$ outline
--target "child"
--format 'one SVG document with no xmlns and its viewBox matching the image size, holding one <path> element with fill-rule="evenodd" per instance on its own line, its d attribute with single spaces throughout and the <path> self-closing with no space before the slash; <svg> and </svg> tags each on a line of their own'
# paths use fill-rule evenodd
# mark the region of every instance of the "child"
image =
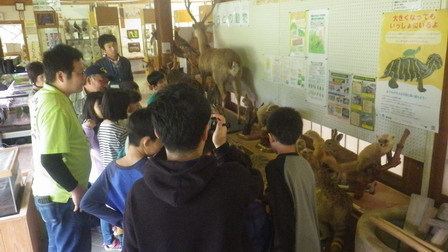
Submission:
<svg viewBox="0 0 448 252">
<path fill-rule="evenodd" d="M 98 37 L 98 41 L 99 47 L 105 52 L 105 56 L 94 63 L 97 65 L 104 68 L 113 78 L 110 83 L 110 85 L 117 85 L 124 81 L 133 81 L 133 76 L 130 63 L 128 59 L 124 57 L 119 55 L 117 40 L 115 36 L 111 34 L 104 34 Z"/>
<path fill-rule="evenodd" d="M 128 127 L 130 141 L 130 145 L 126 156 L 109 164 L 99 178 L 87 192 L 83 198 L 81 204 L 83 210 L 118 227 L 123 227 L 123 216 L 127 194 L 134 182 L 143 176 L 144 167 L 148 156 L 152 156 L 160 150 L 162 145 L 156 137 L 152 126 L 150 109 L 145 108 L 135 112 L 130 116 Z"/>
<path fill-rule="evenodd" d="M 150 104 L 151 104 L 154 99 L 157 92 L 165 88 L 167 84 L 167 82 L 164 74 L 158 71 L 153 71 L 152 73 L 147 76 L 147 80 L 150 86 L 150 89 L 153 89 L 155 92 L 151 95 L 147 101 L 148 106 Z"/>
<path fill-rule="evenodd" d="M 98 140 L 97 136 L 98 130 L 100 125 L 103 120 L 101 109 L 101 105 L 103 94 L 102 92 L 95 92 L 87 94 L 87 95 L 83 109 L 83 113 L 82 114 L 84 118 L 82 118 L 83 122 L 82 126 L 85 133 L 90 143 L 90 154 L 92 162 L 92 167 L 89 178 L 89 182 L 91 183 L 95 182 L 98 177 L 104 169 L 100 153 L 100 149 Z"/>
<path fill-rule="evenodd" d="M 31 62 L 27 67 L 27 71 L 28 77 L 30 81 L 33 86 L 33 94 L 43 87 L 43 85 L 45 82 L 44 68 L 43 63 L 37 61 L 35 62 Z"/>
<path fill-rule="evenodd" d="M 119 89 L 120 89 L 124 91 L 131 90 L 136 91 L 140 93 L 140 90 L 138 84 L 134 81 L 125 81 L 120 83 L 119 84 Z"/>
<path fill-rule="evenodd" d="M 127 119 L 127 111 L 130 103 L 130 99 L 126 92 L 112 89 L 107 89 L 104 94 L 102 101 L 102 112 L 104 120 L 100 125 L 98 132 L 98 137 L 101 155 L 104 167 L 114 160 L 117 159 L 119 151 L 124 147 L 127 131 L 125 127 L 119 125 L 117 121 Z"/>
<path fill-rule="evenodd" d="M 315 180 L 313 171 L 307 161 L 296 153 L 295 144 L 302 132 L 303 123 L 299 113 L 291 108 L 284 107 L 276 110 L 272 113 L 267 122 L 267 129 L 269 141 L 272 148 L 278 155 L 275 159 L 269 162 L 266 167 L 266 176 L 268 184 L 268 197 L 274 225 L 274 237 L 272 246 L 274 251 L 320 251 L 320 246 L 318 224 L 315 199 Z"/>
<path fill-rule="evenodd" d="M 120 150 L 124 148 L 127 135 L 127 131 L 125 127 L 119 125 L 117 121 L 127 119 L 127 110 L 130 103 L 130 99 L 126 92 L 115 89 L 107 89 L 104 93 L 101 105 L 102 106 L 103 122 L 101 123 L 97 134 L 100 148 L 100 152 L 104 168 L 108 164 L 117 159 Z M 101 219 L 100 222 L 104 243 L 105 249 L 116 248 L 122 247 L 118 240 L 113 238 L 111 227 L 109 223 Z"/>
</svg>

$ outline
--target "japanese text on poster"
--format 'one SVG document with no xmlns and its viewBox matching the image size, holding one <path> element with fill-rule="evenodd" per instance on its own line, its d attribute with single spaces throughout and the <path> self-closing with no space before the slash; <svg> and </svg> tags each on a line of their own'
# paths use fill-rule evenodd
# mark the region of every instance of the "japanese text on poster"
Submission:
<svg viewBox="0 0 448 252">
<path fill-rule="evenodd" d="M 307 76 L 308 82 L 306 86 L 306 99 L 308 102 L 323 106 L 326 105 L 327 81 L 327 60 L 314 59 L 308 58 L 307 63 Z"/>
<path fill-rule="evenodd" d="M 308 32 L 307 41 L 308 53 L 311 54 L 326 55 L 328 50 L 327 51 L 328 42 L 327 44 L 328 32 L 328 13 L 329 13 L 328 9 L 324 9 L 320 10 L 309 10 L 307 17 L 308 25 L 307 23 Z"/>
</svg>

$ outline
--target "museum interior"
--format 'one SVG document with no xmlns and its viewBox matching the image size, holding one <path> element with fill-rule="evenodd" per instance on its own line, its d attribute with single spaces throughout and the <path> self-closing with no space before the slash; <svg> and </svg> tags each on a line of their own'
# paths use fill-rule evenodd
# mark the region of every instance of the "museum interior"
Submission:
<svg viewBox="0 0 448 252">
<path fill-rule="evenodd" d="M 274 144 L 269 118 L 284 107 L 290 107 L 301 114 L 300 135 L 294 145 L 294 154 L 304 160 L 314 173 L 312 204 L 316 218 L 321 251 L 448 251 L 448 69 L 447 64 L 448 0 L 393 0 L 373 1 L 351 0 L 24 0 L 0 0 L 0 153 L 0 251 L 72 251 L 51 247 L 49 240 L 49 223 L 42 218 L 40 207 L 42 194 L 35 187 L 41 170 L 59 189 L 65 192 L 70 203 L 72 194 L 44 164 L 44 154 L 62 153 L 41 150 L 33 109 L 41 93 L 54 85 L 48 82 L 38 91 L 36 81 L 30 77 L 31 63 L 46 62 L 44 54 L 63 44 L 82 52 L 83 106 L 91 91 L 85 86 L 97 76 L 107 79 L 103 98 L 110 89 L 125 92 L 121 83 L 129 81 L 138 85 L 132 92 L 138 93 L 139 108 L 146 108 L 159 91 L 159 80 L 165 81 L 166 86 L 188 82 L 198 85 L 210 105 L 212 113 L 223 114 L 227 122 L 227 142 L 250 159 L 252 168 L 258 170 L 265 188 L 257 200 L 264 218 L 246 220 L 242 233 L 250 233 L 251 251 L 282 251 L 279 230 L 288 231 L 296 242 L 289 251 L 308 251 L 300 245 L 301 205 L 307 204 L 295 201 L 298 193 L 291 184 L 304 179 L 282 181 L 291 203 L 294 228 L 284 230 L 277 207 L 273 204 L 275 185 L 267 168 L 272 160 L 278 160 L 281 154 Z M 103 221 L 92 215 L 91 234 L 91 251 L 118 250 L 127 251 L 126 231 L 122 212 L 120 225 L 106 223 L 113 242 L 106 241 Z M 122 71 L 123 62 L 129 62 L 131 79 L 123 79 L 120 72 L 117 77 L 98 63 L 103 59 L 112 63 L 115 70 Z M 114 43 L 117 59 L 110 58 L 106 44 Z M 261 237 L 261 232 L 257 224 L 267 225 L 268 235 Z M 69 163 L 62 152 L 64 171 L 70 174 Z M 104 35 L 113 35 L 115 41 L 99 42 Z M 99 122 L 98 149 L 103 156 Z M 88 139 L 93 170 L 93 143 Z M 39 75 L 52 74 L 44 65 Z M 256 246 L 254 240 L 262 238 L 264 246 Z M 178 251 L 167 245 L 161 251 Z M 78 115 L 72 92 L 69 97 Z M 59 203 L 54 196 L 50 195 L 49 202 Z M 84 129 L 87 119 L 78 124 Z M 121 211 L 105 203 L 112 211 Z M 151 84 L 157 73 L 161 77 Z M 95 180 L 88 180 L 94 189 Z M 248 230 L 248 221 L 254 225 Z M 285 126 L 293 121 L 284 121 Z"/>
</svg>

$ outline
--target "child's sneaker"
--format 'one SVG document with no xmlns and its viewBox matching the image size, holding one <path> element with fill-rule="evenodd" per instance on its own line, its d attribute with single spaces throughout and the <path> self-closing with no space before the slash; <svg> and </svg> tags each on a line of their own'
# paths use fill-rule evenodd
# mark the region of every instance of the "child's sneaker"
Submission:
<svg viewBox="0 0 448 252">
<path fill-rule="evenodd" d="M 104 249 L 107 251 L 113 251 L 113 250 L 117 251 L 121 251 L 122 247 L 122 246 L 119 240 L 118 239 L 114 239 L 112 243 L 112 244 L 109 245 L 103 244 Z"/>
</svg>

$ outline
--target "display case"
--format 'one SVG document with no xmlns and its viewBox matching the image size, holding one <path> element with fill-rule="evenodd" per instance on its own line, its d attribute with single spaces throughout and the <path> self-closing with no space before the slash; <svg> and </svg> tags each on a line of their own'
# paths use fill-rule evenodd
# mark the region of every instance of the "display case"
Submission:
<svg viewBox="0 0 448 252">
<path fill-rule="evenodd" d="M 120 29 L 119 24 L 118 11 L 117 7 L 96 6 L 90 14 L 91 34 L 91 39 L 97 39 L 101 35 L 106 34 L 110 34 L 114 35 L 117 39 L 118 48 L 120 55 L 122 55 Z M 95 46 L 99 49 L 98 45 Z"/>
<path fill-rule="evenodd" d="M 22 73 L 18 74 L 5 74 L 0 76 L 0 130 L 1 134 L 9 132 L 17 132 L 26 130 L 30 131 L 30 113 L 28 105 L 29 96 L 32 91 L 32 86 L 30 83 L 26 73 Z"/>
<path fill-rule="evenodd" d="M 144 53 L 146 57 L 150 57 L 157 56 L 157 40 L 155 39 L 156 25 L 155 14 L 155 10 L 153 9 L 144 9 L 141 13 L 142 27 L 143 35 Z"/>
<path fill-rule="evenodd" d="M 42 53 L 52 48 L 58 44 L 62 42 L 60 33 L 58 27 L 58 19 L 57 15 L 55 11 L 36 11 L 34 12 L 36 23 L 37 31 L 40 43 L 41 51 Z"/>
<path fill-rule="evenodd" d="M 83 53 L 83 58 L 86 65 L 91 65 L 102 56 L 101 51 L 98 45 L 97 41 L 97 37 L 95 33 L 92 29 L 87 19 L 64 19 L 64 25 L 65 43 L 79 50 Z"/>
</svg>

